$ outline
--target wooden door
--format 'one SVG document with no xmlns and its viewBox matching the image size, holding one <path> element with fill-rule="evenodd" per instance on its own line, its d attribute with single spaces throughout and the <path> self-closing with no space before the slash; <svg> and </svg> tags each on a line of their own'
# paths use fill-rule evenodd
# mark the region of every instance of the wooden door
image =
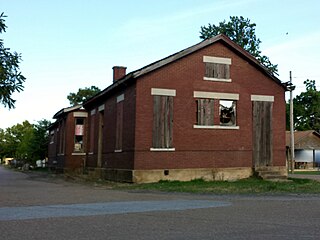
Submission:
<svg viewBox="0 0 320 240">
<path fill-rule="evenodd" d="M 273 102 L 261 101 L 254 101 L 253 104 L 253 163 L 255 168 L 258 167 L 272 166 L 273 150 L 273 144 L 272 121 L 272 114 Z"/>
</svg>

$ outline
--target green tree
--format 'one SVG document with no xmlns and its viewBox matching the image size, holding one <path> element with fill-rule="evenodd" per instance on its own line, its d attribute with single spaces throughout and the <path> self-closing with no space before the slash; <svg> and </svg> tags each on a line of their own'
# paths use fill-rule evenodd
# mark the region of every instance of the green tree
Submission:
<svg viewBox="0 0 320 240">
<path fill-rule="evenodd" d="M 12 157 L 23 160 L 32 164 L 34 164 L 36 160 L 43 159 L 47 156 L 48 142 L 48 138 L 49 138 L 47 129 L 51 123 L 47 120 L 43 119 L 43 120 L 37 122 L 37 124 L 32 124 L 25 120 L 22 124 L 17 124 L 5 130 L 0 129 L 0 158 L 8 157 Z"/>
<path fill-rule="evenodd" d="M 272 64 L 267 56 L 261 55 L 261 51 L 259 50 L 261 41 L 256 35 L 255 32 L 256 23 L 250 23 L 250 20 L 245 18 L 241 16 L 240 17 L 234 16 L 230 16 L 230 21 L 226 22 L 225 20 L 217 25 L 211 24 L 209 22 L 208 26 L 201 26 L 200 37 L 202 39 L 206 39 L 210 38 L 219 34 L 224 34 L 229 37 L 229 38 L 247 51 L 252 55 L 266 67 L 272 73 L 277 73 L 278 69 L 277 65 Z"/>
<path fill-rule="evenodd" d="M 38 123 L 34 125 L 34 131 L 35 129 L 34 135 L 35 133 L 34 144 L 34 160 L 43 159 L 45 159 L 48 155 L 48 148 L 49 140 L 48 127 L 50 126 L 51 122 L 47 120 L 43 119 L 43 120 L 36 122 Z"/>
<path fill-rule="evenodd" d="M 81 104 L 87 100 L 92 97 L 96 94 L 101 91 L 98 87 L 94 86 L 92 86 L 89 88 L 87 87 L 83 89 L 79 88 L 78 92 L 76 93 L 70 93 L 67 97 L 67 98 L 72 106 L 78 105 Z"/>
<path fill-rule="evenodd" d="M 16 52 L 11 53 L 9 48 L 5 48 L 3 43 L 3 39 L 0 39 L 0 103 L 6 107 L 10 109 L 15 107 L 15 101 L 17 100 L 12 99 L 12 94 L 15 92 L 19 92 L 23 90 L 23 85 L 25 78 L 21 73 L 19 69 L 19 64 L 21 60 L 21 55 Z M 7 26 L 5 24 L 5 17 L 4 13 L 0 13 L 0 34 L 6 31 Z"/>
<path fill-rule="evenodd" d="M 18 143 L 16 152 L 15 156 L 20 159 L 24 160 L 30 163 L 34 160 L 35 156 L 34 157 L 35 137 L 35 131 L 32 124 L 31 125 L 28 121 L 24 121 L 22 125 L 20 124 L 17 125 L 18 130 L 21 135 L 19 143 Z"/>
<path fill-rule="evenodd" d="M 294 125 L 295 130 L 315 130 L 320 131 L 320 91 L 317 91 L 315 83 L 315 80 L 311 80 L 307 79 L 304 83 L 306 87 L 306 91 L 297 96 L 293 99 Z M 287 120 L 289 116 L 287 113 Z"/>
</svg>

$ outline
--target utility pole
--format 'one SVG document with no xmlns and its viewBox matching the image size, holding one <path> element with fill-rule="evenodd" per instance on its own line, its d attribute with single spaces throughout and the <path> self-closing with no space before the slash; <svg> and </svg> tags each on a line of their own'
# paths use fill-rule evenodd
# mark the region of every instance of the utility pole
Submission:
<svg viewBox="0 0 320 240">
<path fill-rule="evenodd" d="M 289 74 L 290 80 L 290 89 L 289 87 L 290 93 L 290 140 L 291 160 L 290 169 L 291 173 L 294 173 L 294 164 L 295 166 L 294 159 L 295 159 L 294 152 L 294 131 L 293 114 L 293 101 L 292 92 L 295 88 L 292 84 L 292 74 L 290 70 Z"/>
</svg>

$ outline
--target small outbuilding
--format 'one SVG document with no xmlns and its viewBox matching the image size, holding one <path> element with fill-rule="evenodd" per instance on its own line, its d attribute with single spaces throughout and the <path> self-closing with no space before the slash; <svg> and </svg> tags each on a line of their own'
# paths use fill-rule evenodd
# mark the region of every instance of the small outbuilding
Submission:
<svg viewBox="0 0 320 240">
<path fill-rule="evenodd" d="M 294 156 L 295 164 L 296 169 L 314 168 L 320 166 L 320 133 L 316 131 L 312 130 L 306 131 L 294 131 L 294 150 L 295 158 Z M 290 131 L 286 131 L 286 139 L 287 153 L 288 159 L 290 155 Z"/>
</svg>

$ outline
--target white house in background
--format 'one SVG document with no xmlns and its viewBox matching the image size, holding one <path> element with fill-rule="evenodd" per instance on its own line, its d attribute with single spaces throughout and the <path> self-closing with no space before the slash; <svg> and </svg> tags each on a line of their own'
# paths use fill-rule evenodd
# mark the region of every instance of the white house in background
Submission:
<svg viewBox="0 0 320 240">
<path fill-rule="evenodd" d="M 310 130 L 306 131 L 295 131 L 294 134 L 295 161 L 295 168 L 312 168 L 320 166 L 320 133 L 317 132 L 313 130 Z M 286 140 L 287 152 L 289 153 L 290 152 L 290 133 L 288 130 L 286 133 Z M 290 155 L 288 154 L 287 153 L 287 157 Z"/>
</svg>

